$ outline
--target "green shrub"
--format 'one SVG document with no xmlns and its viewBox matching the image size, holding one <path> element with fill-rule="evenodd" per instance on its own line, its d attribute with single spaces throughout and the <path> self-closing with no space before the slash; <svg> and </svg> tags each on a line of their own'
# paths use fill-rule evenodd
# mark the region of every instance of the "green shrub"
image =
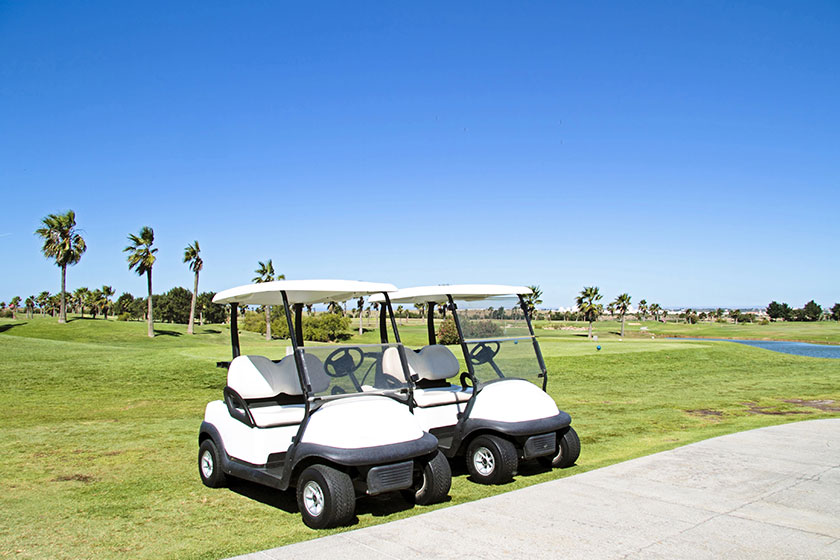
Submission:
<svg viewBox="0 0 840 560">
<path fill-rule="evenodd" d="M 117 320 L 120 321 L 129 321 L 132 315 L 128 312 L 123 312 L 118 315 Z"/>
<path fill-rule="evenodd" d="M 333 313 L 324 313 L 310 317 L 304 317 L 303 322 L 303 334 L 304 340 L 326 342 L 332 342 L 349 338 L 349 334 L 347 331 L 350 325 L 350 318 Z"/>
<path fill-rule="evenodd" d="M 438 344 L 448 345 L 460 343 L 456 327 L 454 321 L 450 316 L 442 322 L 436 336 Z"/>
<path fill-rule="evenodd" d="M 462 323 L 462 329 L 465 338 L 489 338 L 501 336 L 502 330 L 498 323 L 490 320 L 474 320 L 470 321 L 466 321 Z"/>
</svg>

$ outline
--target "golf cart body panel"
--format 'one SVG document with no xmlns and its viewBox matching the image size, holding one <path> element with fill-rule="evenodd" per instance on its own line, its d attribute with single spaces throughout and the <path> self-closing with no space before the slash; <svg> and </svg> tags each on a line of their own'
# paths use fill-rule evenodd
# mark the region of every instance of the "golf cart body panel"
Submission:
<svg viewBox="0 0 840 560">
<path fill-rule="evenodd" d="M 423 427 L 438 437 L 443 452 L 450 457 L 463 453 L 473 439 L 485 434 L 497 434 L 512 442 L 521 458 L 528 459 L 552 454 L 557 446 L 557 434 L 571 425 L 571 417 L 559 409 L 552 398 L 546 393 L 547 373 L 541 351 L 528 316 L 524 296 L 533 292 L 524 286 L 465 284 L 408 288 L 389 293 L 389 300 L 394 303 L 427 305 L 429 345 L 408 354 L 406 362 L 414 384 L 414 412 Z M 455 302 L 498 301 L 505 297 L 515 296 L 527 327 L 523 335 L 477 338 L 465 336 L 465 325 Z M 441 305 L 452 313 L 463 358 L 461 363 L 448 347 L 436 344 L 434 324 L 434 308 Z M 463 362 L 467 370 L 457 377 Z M 377 301 L 382 296 L 372 296 L 371 301 Z"/>
<path fill-rule="evenodd" d="M 397 289 L 393 285 L 351 281 L 316 280 L 312 281 L 279 281 L 238 287 L 216 294 L 214 302 L 231 304 L 231 336 L 233 360 L 217 364 L 229 368 L 223 400 L 208 403 L 199 436 L 199 466 L 203 481 L 209 486 L 218 487 L 222 479 L 214 469 L 217 462 L 221 472 L 284 490 L 299 483 L 297 498 L 305 522 L 314 529 L 346 523 L 352 515 L 354 493 L 373 494 L 416 487 L 419 479 L 424 489 L 427 485 L 426 469 L 434 468 L 433 493 L 421 493 L 421 499 L 441 501 L 449 490 L 450 471 L 433 458 L 439 455 L 437 438 L 423 430 L 411 411 L 411 385 L 405 382 L 405 352 L 395 328 L 396 342 L 390 344 L 303 346 L 302 309 L 303 305 L 356 298 Z M 238 305 L 283 305 L 293 347 L 283 359 L 273 360 L 263 356 L 240 355 L 236 317 Z M 385 351 L 395 354 L 394 377 L 384 375 L 381 365 Z M 394 329 L 393 312 L 385 296 Z"/>
</svg>

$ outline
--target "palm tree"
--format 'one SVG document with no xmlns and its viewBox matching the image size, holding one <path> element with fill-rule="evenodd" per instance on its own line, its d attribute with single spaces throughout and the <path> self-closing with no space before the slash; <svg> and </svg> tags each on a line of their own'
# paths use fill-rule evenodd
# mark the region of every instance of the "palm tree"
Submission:
<svg viewBox="0 0 840 560">
<path fill-rule="evenodd" d="M 616 309 L 616 305 L 615 301 L 609 303 L 606 307 L 607 311 L 610 315 L 610 317 L 613 317 L 615 313 Z"/>
<path fill-rule="evenodd" d="M 419 312 L 421 320 L 425 318 L 425 311 L 426 305 L 423 303 L 415 303 L 414 306 Z"/>
<path fill-rule="evenodd" d="M 357 301 L 357 305 L 359 318 L 359 335 L 363 335 L 363 330 L 362 315 L 364 304 L 364 298 L 360 296 Z"/>
<path fill-rule="evenodd" d="M 38 305 L 40 313 L 42 317 L 44 316 L 49 299 L 51 295 L 48 291 L 42 291 L 35 299 Z"/>
<path fill-rule="evenodd" d="M 654 303 L 649 306 L 649 312 L 653 315 L 654 319 L 658 322 L 662 310 L 660 305 L 658 303 Z"/>
<path fill-rule="evenodd" d="M 194 334 L 194 322 L 196 302 L 198 291 L 199 277 L 199 273 L 203 266 L 203 261 L 199 255 L 200 249 L 197 239 L 193 244 L 187 246 L 184 251 L 183 263 L 189 263 L 189 268 L 195 273 L 194 280 L 194 289 L 192 294 L 188 327 L 187 334 Z"/>
<path fill-rule="evenodd" d="M 645 320 L 648 309 L 647 303 L 645 299 L 643 299 L 639 301 L 638 310 L 638 315 L 640 315 L 641 320 Z"/>
<path fill-rule="evenodd" d="M 252 279 L 253 282 L 258 283 L 263 283 L 270 282 L 275 280 L 275 272 L 271 258 L 265 262 L 258 261 L 258 267 L 254 272 L 258 275 Z M 271 336 L 270 311 L 270 306 L 265 304 L 264 308 L 266 325 L 266 340 L 271 341 Z"/>
<path fill-rule="evenodd" d="M 687 308 L 685 312 L 685 314 L 686 324 L 690 324 L 691 321 L 690 321 L 692 313 L 692 309 L 691 308 Z"/>
<path fill-rule="evenodd" d="M 313 304 L 305 304 L 305 307 L 307 311 L 308 316 L 312 316 L 313 314 Z"/>
<path fill-rule="evenodd" d="M 115 294 L 115 292 L 112 286 L 104 285 L 101 290 L 102 300 L 102 306 L 104 318 L 107 320 L 108 316 L 108 312 L 110 308 L 111 304 L 110 298 Z"/>
<path fill-rule="evenodd" d="M 603 299 L 598 287 L 585 287 L 576 299 L 578 309 L 589 323 L 588 337 L 592 339 L 592 324 L 603 311 L 603 305 L 595 302 Z"/>
<path fill-rule="evenodd" d="M 21 296 L 14 296 L 10 301 L 9 305 L 10 305 L 12 313 L 12 318 L 15 319 L 17 318 L 16 315 L 17 308 L 21 300 Z"/>
<path fill-rule="evenodd" d="M 86 243 L 76 229 L 75 211 L 70 210 L 65 214 L 50 214 L 42 220 L 43 227 L 37 229 L 34 233 L 45 239 L 42 248 L 42 252 L 46 257 L 54 259 L 56 263 L 61 269 L 61 297 L 59 323 L 66 323 L 66 270 L 68 265 L 76 265 L 80 260 L 82 255 L 86 250 Z"/>
<path fill-rule="evenodd" d="M 625 333 L 625 316 L 631 304 L 631 296 L 626 293 L 622 293 L 610 304 L 618 311 L 621 322 L 621 337 L 624 337 Z"/>
<path fill-rule="evenodd" d="M 91 309 L 92 316 L 95 320 L 97 314 L 101 309 L 103 305 L 104 297 L 101 290 L 96 289 L 89 293 L 88 300 L 89 305 Z"/>
<path fill-rule="evenodd" d="M 328 302 L 327 307 L 328 312 L 337 314 L 341 314 L 342 308 L 340 303 L 336 301 L 332 301 Z"/>
<path fill-rule="evenodd" d="M 30 296 L 25 300 L 27 320 L 33 318 L 34 302 L 34 296 Z"/>
<path fill-rule="evenodd" d="M 398 305 L 397 308 L 397 316 L 400 317 L 400 324 L 403 324 L 403 316 L 402 318 L 403 307 L 402 305 Z"/>
<path fill-rule="evenodd" d="M 80 287 L 75 290 L 72 297 L 72 302 L 76 309 L 77 313 L 80 313 L 82 318 L 84 318 L 84 307 L 87 302 L 89 298 L 90 292 L 87 287 Z"/>
<path fill-rule="evenodd" d="M 533 320 L 538 305 L 542 304 L 541 297 L 543 293 L 538 285 L 526 286 L 531 289 L 531 293 L 523 296 L 527 306 L 529 318 Z"/>
<path fill-rule="evenodd" d="M 128 238 L 131 244 L 124 249 L 128 256 L 129 269 L 134 271 L 140 276 L 147 274 L 148 300 L 147 316 L 148 328 L 148 336 L 154 338 L 153 317 L 152 276 L 152 269 L 156 259 L 155 254 L 158 249 L 152 249 L 154 238 L 154 234 L 153 229 L 147 226 L 143 226 L 140 230 L 139 235 L 129 234 Z"/>
</svg>

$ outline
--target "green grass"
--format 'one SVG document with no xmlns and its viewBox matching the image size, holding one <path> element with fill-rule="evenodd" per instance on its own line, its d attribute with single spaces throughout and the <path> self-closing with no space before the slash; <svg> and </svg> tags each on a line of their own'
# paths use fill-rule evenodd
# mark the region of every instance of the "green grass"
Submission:
<svg viewBox="0 0 840 560">
<path fill-rule="evenodd" d="M 220 558 L 329 534 L 304 527 L 290 495 L 243 483 L 231 489 L 211 490 L 201 485 L 196 468 L 197 432 L 206 402 L 220 398 L 225 372 L 214 367 L 215 361 L 229 359 L 229 330 L 221 325 L 198 329 L 195 336 L 186 335 L 184 326 L 158 325 L 163 334 L 148 340 L 145 324 L 83 319 L 58 326 L 52 319 L 0 320 L 0 455 L 0 486 L 0 556 L 19 558 L 72 558 L 128 556 L 142 558 Z M 639 331 L 619 342 L 615 324 L 598 323 L 600 351 L 578 331 L 542 331 L 542 346 L 550 373 L 549 392 L 573 418 L 584 447 L 577 467 L 547 473 L 527 466 L 511 485 L 490 488 L 470 483 L 457 464 L 450 505 L 615 463 L 721 434 L 790 421 L 840 415 L 840 361 L 792 356 L 725 342 L 684 341 L 643 338 Z M 400 499 L 360 499 L 358 527 L 394 520 L 442 506 L 411 508 Z M 285 354 L 285 341 L 265 342 L 259 334 L 241 333 L 243 351 L 279 357 Z M 425 343 L 425 326 L 416 322 L 400 329 L 410 346 Z M 358 341 L 379 342 L 375 332 L 366 332 Z M 793 401 L 836 401 L 828 404 L 786 402 Z"/>
</svg>

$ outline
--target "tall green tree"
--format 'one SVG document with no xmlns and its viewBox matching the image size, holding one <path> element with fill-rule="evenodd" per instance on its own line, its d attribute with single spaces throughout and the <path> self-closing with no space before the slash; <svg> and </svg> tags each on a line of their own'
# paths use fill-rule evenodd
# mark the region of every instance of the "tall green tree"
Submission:
<svg viewBox="0 0 840 560">
<path fill-rule="evenodd" d="M 89 302 L 90 290 L 86 287 L 78 287 L 74 292 L 72 296 L 72 303 L 73 303 L 77 313 L 80 313 L 81 317 L 84 318 L 85 305 Z"/>
<path fill-rule="evenodd" d="M 35 299 L 37 304 L 39 308 L 40 314 L 43 317 L 46 311 L 47 306 L 51 295 L 48 291 L 42 291 Z"/>
<path fill-rule="evenodd" d="M 357 301 L 357 305 L 359 322 L 359 326 L 358 331 L 359 335 L 363 335 L 363 319 L 364 297 L 359 297 Z"/>
<path fill-rule="evenodd" d="M 154 329 L 152 287 L 152 271 L 156 258 L 157 248 L 152 248 L 154 241 L 154 233 L 152 228 L 144 225 L 140 230 L 138 235 L 129 234 L 128 238 L 131 244 L 124 249 L 128 256 L 129 269 L 134 271 L 140 276 L 146 273 L 147 279 L 148 296 L 147 300 L 148 304 L 147 311 L 148 336 L 154 338 Z"/>
<path fill-rule="evenodd" d="M 108 319 L 108 313 L 111 306 L 111 299 L 115 294 L 113 286 L 103 285 L 100 291 L 102 296 L 102 308 L 104 319 Z"/>
<path fill-rule="evenodd" d="M 523 296 L 527 307 L 529 317 L 532 321 L 536 313 L 537 306 L 543 303 L 541 299 L 543 293 L 538 285 L 527 286 L 532 292 Z"/>
<path fill-rule="evenodd" d="M 653 316 L 655 321 L 659 321 L 660 315 L 662 310 L 661 306 L 657 303 L 650 304 L 649 311 Z"/>
<path fill-rule="evenodd" d="M 619 315 L 621 322 L 621 336 L 624 337 L 625 333 L 625 316 L 630 307 L 631 301 L 631 296 L 626 293 L 622 293 L 611 303 Z"/>
<path fill-rule="evenodd" d="M 21 296 L 15 296 L 11 299 L 9 304 L 12 312 L 12 318 L 14 319 L 18 318 L 16 316 L 17 309 L 19 305 L 21 300 Z"/>
<path fill-rule="evenodd" d="M 31 319 L 33 315 L 34 307 L 35 295 L 28 297 L 25 301 L 27 319 Z"/>
<path fill-rule="evenodd" d="M 640 320 L 645 320 L 648 312 L 648 308 L 647 301 L 643 299 L 639 301 L 638 308 L 638 313 Z"/>
<path fill-rule="evenodd" d="M 806 321 L 816 321 L 820 320 L 822 314 L 822 310 L 821 306 L 817 304 L 814 300 L 810 300 L 803 308 L 804 314 Z"/>
<path fill-rule="evenodd" d="M 588 336 L 591 340 L 592 336 L 592 325 L 603 312 L 603 304 L 596 303 L 603 298 L 598 287 L 584 287 L 576 299 L 576 303 L 579 311 L 589 323 Z"/>
<path fill-rule="evenodd" d="M 54 259 L 57 266 L 61 267 L 61 291 L 59 323 L 66 323 L 66 267 L 77 264 L 86 250 L 86 243 L 76 228 L 75 212 L 71 210 L 64 214 L 51 214 L 42 219 L 42 227 L 37 229 L 34 233 L 45 239 L 41 251 L 46 257 Z"/>
<path fill-rule="evenodd" d="M 184 263 L 189 263 L 189 267 L 194 273 L 194 289 L 192 293 L 188 326 L 187 330 L 188 334 L 194 334 L 194 323 L 199 281 L 199 273 L 203 267 L 203 261 L 200 255 L 200 249 L 198 241 L 196 240 L 185 248 L 183 260 Z"/>
<path fill-rule="evenodd" d="M 831 319 L 836 321 L 840 321 L 840 303 L 835 303 L 831 308 L 830 310 L 831 314 Z"/>
<path fill-rule="evenodd" d="M 270 282 L 275 280 L 275 272 L 271 258 L 265 262 L 258 261 L 258 268 L 254 271 L 257 275 L 251 280 L 256 283 L 263 283 Z M 270 309 L 269 304 L 264 306 L 266 329 L 266 340 L 271 340 L 271 332 Z"/>
</svg>

